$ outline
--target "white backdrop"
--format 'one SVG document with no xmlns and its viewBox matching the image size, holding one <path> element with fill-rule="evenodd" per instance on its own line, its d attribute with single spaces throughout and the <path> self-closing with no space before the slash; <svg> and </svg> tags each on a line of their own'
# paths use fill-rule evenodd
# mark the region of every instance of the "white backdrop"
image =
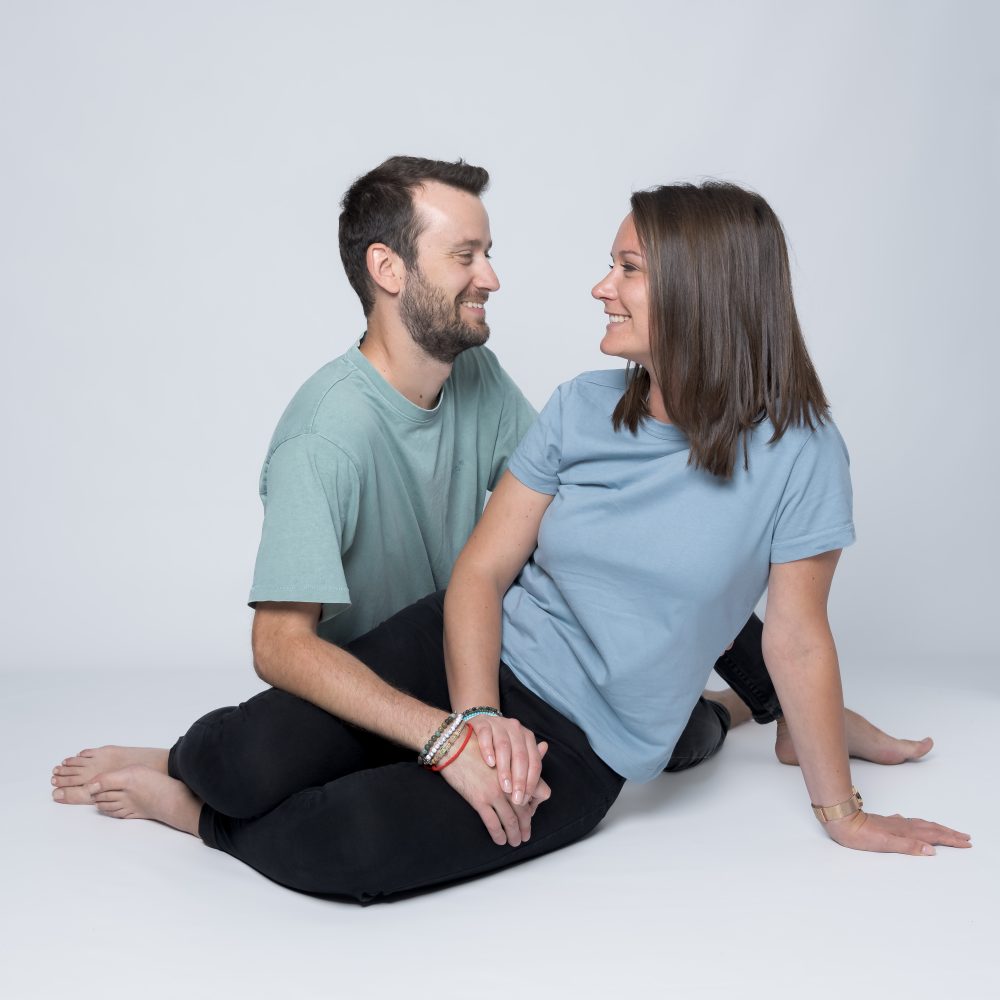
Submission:
<svg viewBox="0 0 1000 1000">
<path fill-rule="evenodd" d="M 998 351 L 992 296 L 999 256 L 997 6 L 989 2 L 742 2 L 509 3 L 129 2 L 2 3 L 0 31 L 0 324 L 2 328 L 4 668 L 246 666 L 249 613 L 244 604 L 260 525 L 256 478 L 274 423 L 299 382 L 359 336 L 364 320 L 340 268 L 336 244 L 337 201 L 351 179 L 393 153 L 466 158 L 491 170 L 490 210 L 502 289 L 491 302 L 492 346 L 537 406 L 567 376 L 609 363 L 596 350 L 604 324 L 587 290 L 603 272 L 610 244 L 632 188 L 711 175 L 750 185 L 769 198 L 790 233 L 799 309 L 809 344 L 852 454 L 859 543 L 845 555 L 834 589 L 834 622 L 844 653 L 967 659 L 992 653 L 997 585 L 995 391 Z"/>
</svg>

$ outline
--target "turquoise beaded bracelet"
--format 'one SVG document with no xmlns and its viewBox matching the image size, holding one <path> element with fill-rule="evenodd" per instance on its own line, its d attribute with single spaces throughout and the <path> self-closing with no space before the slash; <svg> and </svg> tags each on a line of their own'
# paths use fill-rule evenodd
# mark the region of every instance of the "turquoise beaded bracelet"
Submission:
<svg viewBox="0 0 1000 1000">
<path fill-rule="evenodd" d="M 461 713 L 461 718 L 463 723 L 467 722 L 471 719 L 479 716 L 502 717 L 502 714 L 499 709 L 488 706 L 479 706 L 467 710 Z"/>
</svg>

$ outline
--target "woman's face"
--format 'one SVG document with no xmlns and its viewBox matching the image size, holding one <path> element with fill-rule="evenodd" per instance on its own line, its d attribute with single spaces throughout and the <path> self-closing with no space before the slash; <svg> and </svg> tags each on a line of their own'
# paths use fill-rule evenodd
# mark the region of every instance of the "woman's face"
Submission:
<svg viewBox="0 0 1000 1000">
<path fill-rule="evenodd" d="M 601 301 L 609 321 L 599 348 L 604 354 L 623 358 L 641 365 L 651 372 L 652 367 L 649 336 L 647 295 L 648 291 L 646 261 L 642 251 L 631 212 L 626 216 L 618 230 L 611 252 L 611 266 L 609 272 L 592 290 L 592 296 Z"/>
</svg>

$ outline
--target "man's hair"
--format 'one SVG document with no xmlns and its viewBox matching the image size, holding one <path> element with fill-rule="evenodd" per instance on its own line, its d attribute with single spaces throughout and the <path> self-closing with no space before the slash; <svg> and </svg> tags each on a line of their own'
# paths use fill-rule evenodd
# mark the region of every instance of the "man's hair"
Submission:
<svg viewBox="0 0 1000 1000">
<path fill-rule="evenodd" d="M 480 196 L 488 185 L 489 175 L 486 169 L 460 161 L 451 162 L 395 155 L 356 180 L 343 196 L 339 224 L 339 244 L 341 257 L 348 279 L 360 299 L 366 316 L 370 315 L 375 303 L 374 284 L 368 272 L 366 258 L 368 247 L 375 243 L 383 243 L 397 253 L 409 269 L 416 266 L 416 242 L 423 228 L 423 222 L 413 205 L 412 190 L 432 180 Z"/>
<path fill-rule="evenodd" d="M 690 463 L 726 480 L 732 475 L 740 443 L 746 468 L 748 438 L 754 426 L 767 417 L 775 428 L 771 441 L 779 440 L 789 426 L 822 424 L 829 406 L 806 348 L 794 305 L 785 236 L 777 216 L 761 196 L 731 184 L 711 181 L 702 185 L 678 184 L 634 193 L 631 197 L 633 219 L 646 260 L 648 279 L 648 320 L 652 364 L 670 419 L 690 438 Z M 640 420 L 648 414 L 649 372 L 630 365 L 625 393 L 612 414 L 616 431 L 624 424 L 634 433 Z"/>
</svg>

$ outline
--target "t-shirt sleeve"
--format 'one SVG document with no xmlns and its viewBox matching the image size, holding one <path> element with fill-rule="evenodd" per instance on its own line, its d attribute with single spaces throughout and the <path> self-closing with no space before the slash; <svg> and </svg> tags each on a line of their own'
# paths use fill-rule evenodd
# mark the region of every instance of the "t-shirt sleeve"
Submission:
<svg viewBox="0 0 1000 1000">
<path fill-rule="evenodd" d="M 562 459 L 562 391 L 558 388 L 522 439 L 510 460 L 508 469 L 523 484 L 540 493 L 555 495 L 558 489 L 559 481 L 558 475 Z"/>
<path fill-rule="evenodd" d="M 342 554 L 351 545 L 359 513 L 360 479 L 353 461 L 336 446 L 316 434 L 303 434 L 281 443 L 270 456 L 261 475 L 261 497 L 264 504 L 264 520 L 249 601 L 252 607 L 258 601 L 293 601 L 325 604 L 324 618 L 348 608 L 351 600 L 343 569 Z"/>
<path fill-rule="evenodd" d="M 504 396 L 497 436 L 492 459 L 490 479 L 488 489 L 493 491 L 507 467 L 510 457 L 536 418 L 536 412 L 509 375 L 501 369 Z"/>
<path fill-rule="evenodd" d="M 855 539 L 852 505 L 852 492 L 847 448 L 835 425 L 828 421 L 812 431 L 796 457 L 779 506 L 771 544 L 771 563 L 784 563 L 807 558 L 852 544 Z"/>
</svg>

